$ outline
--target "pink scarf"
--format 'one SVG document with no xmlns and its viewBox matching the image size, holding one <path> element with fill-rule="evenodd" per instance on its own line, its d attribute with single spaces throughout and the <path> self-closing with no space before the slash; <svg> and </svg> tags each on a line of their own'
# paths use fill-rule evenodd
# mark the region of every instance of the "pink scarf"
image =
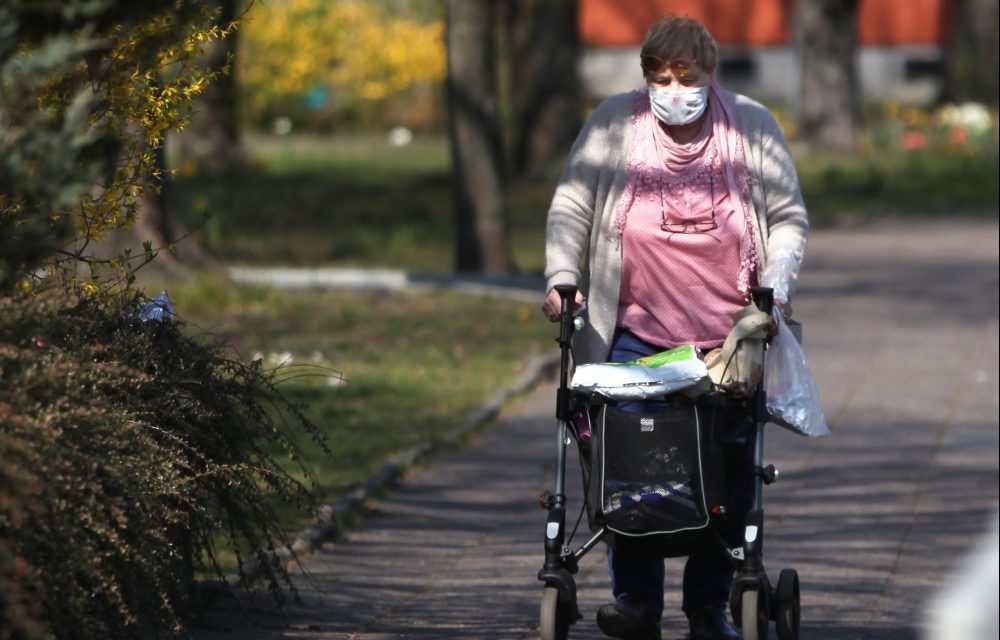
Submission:
<svg viewBox="0 0 1000 640">
<path fill-rule="evenodd" d="M 753 239 L 752 207 L 749 196 L 749 172 L 746 164 L 743 140 L 735 114 L 735 108 L 731 95 L 721 90 L 717 83 L 712 82 L 709 93 L 709 117 L 711 129 L 710 135 L 683 147 L 674 149 L 671 157 L 664 161 L 657 156 L 651 158 L 643 141 L 662 134 L 659 123 L 649 106 L 648 90 L 636 90 L 633 113 L 633 135 L 626 161 L 627 173 L 626 187 L 616 209 L 616 228 L 619 239 L 624 230 L 628 212 L 641 186 L 665 187 L 667 182 L 683 181 L 691 165 L 710 162 L 712 157 L 705 157 L 705 152 L 717 151 L 725 175 L 730 200 L 737 212 L 742 212 L 745 223 L 740 240 L 740 267 L 737 286 L 741 294 L 749 291 L 751 277 L 757 266 L 756 248 Z"/>
</svg>

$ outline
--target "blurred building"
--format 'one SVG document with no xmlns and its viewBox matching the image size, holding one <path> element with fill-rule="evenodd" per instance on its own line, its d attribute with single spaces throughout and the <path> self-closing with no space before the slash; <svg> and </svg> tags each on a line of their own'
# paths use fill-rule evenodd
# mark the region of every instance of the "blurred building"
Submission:
<svg viewBox="0 0 1000 640">
<path fill-rule="evenodd" d="M 643 85 L 638 60 L 639 49 L 648 27 L 666 12 L 691 17 L 705 24 L 720 45 L 720 65 L 716 74 L 723 86 L 761 100 L 796 105 L 800 86 L 800 60 L 797 50 L 793 8 L 794 0 L 580 0 L 580 31 L 585 50 L 581 74 L 590 97 L 602 97 Z M 908 104 L 928 104 L 936 98 L 941 87 L 944 45 L 951 35 L 957 0 L 860 0 L 858 12 L 858 69 L 863 100 L 891 99 Z"/>
</svg>

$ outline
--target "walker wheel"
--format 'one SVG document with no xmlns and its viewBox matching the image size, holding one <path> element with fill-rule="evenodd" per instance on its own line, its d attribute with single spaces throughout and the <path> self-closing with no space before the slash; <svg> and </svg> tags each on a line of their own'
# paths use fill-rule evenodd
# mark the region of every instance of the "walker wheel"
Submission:
<svg viewBox="0 0 1000 640">
<path fill-rule="evenodd" d="M 566 612 L 566 607 L 559 601 L 559 590 L 555 585 L 546 584 L 541 602 L 540 613 L 540 634 L 541 640 L 568 640 L 570 621 Z"/>
<path fill-rule="evenodd" d="M 748 588 L 741 593 L 741 623 L 743 640 L 766 640 L 768 635 L 768 628 L 769 620 L 767 602 L 767 598 L 760 590 L 753 588 Z"/>
<path fill-rule="evenodd" d="M 775 613 L 776 631 L 779 640 L 799 640 L 800 634 L 800 617 L 801 613 L 799 579 L 797 573 L 794 569 L 785 569 L 780 572 L 778 581 L 775 591 Z"/>
</svg>

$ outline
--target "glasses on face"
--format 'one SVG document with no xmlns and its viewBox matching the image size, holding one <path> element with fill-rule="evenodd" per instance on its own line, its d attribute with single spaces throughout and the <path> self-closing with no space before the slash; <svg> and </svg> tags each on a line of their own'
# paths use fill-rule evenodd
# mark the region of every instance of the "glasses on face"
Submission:
<svg viewBox="0 0 1000 640">
<path fill-rule="evenodd" d="M 716 219 L 714 188 L 714 177 L 712 173 L 709 173 L 710 195 L 712 220 L 673 222 L 666 221 L 666 206 L 661 207 L 661 230 L 671 233 L 682 233 L 686 234 L 705 233 L 713 230 L 718 227 Z"/>
<path fill-rule="evenodd" d="M 640 58 L 641 67 L 646 75 L 660 73 L 668 68 L 679 81 L 686 81 L 696 79 L 698 75 L 698 71 L 696 67 L 696 59 L 675 58 L 668 61 L 653 55 L 642 55 Z"/>
</svg>

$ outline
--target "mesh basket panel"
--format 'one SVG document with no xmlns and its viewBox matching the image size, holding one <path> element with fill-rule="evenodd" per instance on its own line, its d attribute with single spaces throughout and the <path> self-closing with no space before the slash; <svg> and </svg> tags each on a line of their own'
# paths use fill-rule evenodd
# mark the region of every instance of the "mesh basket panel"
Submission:
<svg viewBox="0 0 1000 640">
<path fill-rule="evenodd" d="M 597 500 L 602 518 L 613 531 L 629 535 L 668 533 L 700 528 L 708 525 L 708 509 L 701 489 L 703 485 L 700 434 L 697 410 L 693 407 L 682 407 L 662 413 L 628 413 L 606 405 L 598 422 L 597 461 L 600 470 Z"/>
</svg>

